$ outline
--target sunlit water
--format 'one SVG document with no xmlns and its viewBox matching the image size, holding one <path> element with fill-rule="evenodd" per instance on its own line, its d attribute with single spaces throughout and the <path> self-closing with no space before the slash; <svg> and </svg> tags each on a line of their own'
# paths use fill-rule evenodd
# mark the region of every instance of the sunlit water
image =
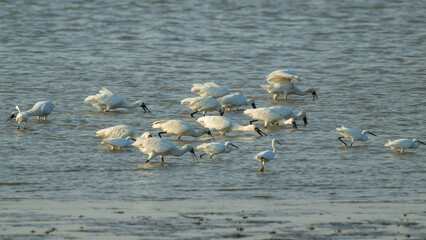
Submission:
<svg viewBox="0 0 426 240">
<path fill-rule="evenodd" d="M 17 122 L 0 121 L 0 204 L 0 239 L 32 239 L 45 237 L 63 239 L 207 239 L 234 238 L 259 239 L 426 239 L 426 233 L 426 145 L 400 155 L 382 145 L 389 139 L 410 138 L 426 139 L 425 71 L 426 67 L 424 1 L 316 1 L 1 1 L 0 6 L 0 114 L 5 121 L 16 105 L 26 110 L 39 100 L 52 100 L 57 105 L 47 121 L 37 122 L 33 116 L 26 130 L 17 130 Z M 239 147 L 230 153 L 194 161 L 189 154 L 178 157 L 166 157 L 164 167 L 157 158 L 146 164 L 146 156 L 136 148 L 111 152 L 95 135 L 96 130 L 120 124 L 130 124 L 142 132 L 151 131 L 155 136 L 159 129 L 151 129 L 152 121 L 180 118 L 198 126 L 189 115 L 192 111 L 179 103 L 181 99 L 196 95 L 190 91 L 192 84 L 213 81 L 254 99 L 259 107 L 282 105 L 307 113 L 309 124 L 295 130 L 283 125 L 267 128 L 268 137 L 260 137 L 255 133 L 237 132 L 215 137 L 218 142 L 231 141 Z M 260 87 L 268 73 L 283 68 L 293 69 L 302 79 L 301 87 L 318 87 L 319 99 L 314 101 L 311 96 L 290 96 L 288 101 L 272 102 L 272 96 Z M 101 87 L 107 87 L 130 101 L 143 100 L 153 112 L 145 114 L 141 109 L 121 110 L 103 113 L 83 101 L 89 95 L 95 94 Z M 370 130 L 378 135 L 351 147 L 341 146 L 335 128 L 343 125 L 353 128 Z M 257 172 L 261 164 L 253 158 L 256 153 L 270 148 L 273 137 L 281 140 L 276 159 L 266 164 L 264 173 Z M 165 135 L 179 146 L 209 142 L 209 137 L 183 137 L 181 141 Z M 247 124 L 251 119 L 239 110 L 224 114 L 242 124 Z"/>
</svg>

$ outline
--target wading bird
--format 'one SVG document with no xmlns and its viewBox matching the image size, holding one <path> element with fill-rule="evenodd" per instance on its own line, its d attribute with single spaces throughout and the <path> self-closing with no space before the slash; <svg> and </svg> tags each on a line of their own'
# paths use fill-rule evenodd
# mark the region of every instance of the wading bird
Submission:
<svg viewBox="0 0 426 240">
<path fill-rule="evenodd" d="M 297 81 L 302 81 L 298 77 L 293 71 L 289 70 L 278 70 L 269 74 L 266 78 L 267 82 L 271 85 L 262 85 L 260 86 L 269 92 L 274 94 L 273 100 L 277 101 L 279 94 L 283 94 L 285 100 L 287 101 L 288 95 L 292 94 L 299 95 L 305 95 L 309 93 L 313 94 L 313 99 L 319 99 L 316 93 L 316 89 L 310 87 L 303 90 L 297 87 L 295 83 Z"/>
<path fill-rule="evenodd" d="M 136 101 L 132 103 L 127 102 L 126 100 L 119 96 L 113 93 L 113 92 L 106 88 L 102 88 L 96 95 L 88 96 L 84 101 L 105 112 L 107 112 L 112 109 L 123 108 L 130 108 L 141 107 L 146 112 L 150 112 L 150 111 L 145 104 L 141 101 Z"/>
<path fill-rule="evenodd" d="M 157 121 L 153 123 L 152 127 L 155 128 L 159 128 L 163 130 L 163 131 L 158 133 L 159 137 L 162 138 L 161 134 L 167 133 L 168 134 L 177 135 L 179 141 L 182 136 L 186 136 L 199 137 L 204 134 L 208 134 L 212 139 L 214 139 L 209 128 L 204 128 L 199 131 L 195 130 L 193 126 L 181 120 L 163 120 L 161 121 Z"/>
<path fill-rule="evenodd" d="M 274 150 L 267 150 L 259 153 L 254 157 L 262 163 L 261 167 L 258 171 L 264 172 L 264 166 L 265 162 L 269 162 L 269 161 L 273 160 L 276 154 L 276 150 L 275 145 L 277 143 L 281 145 L 281 144 L 278 140 L 274 139 L 272 141 L 272 149 Z"/>
<path fill-rule="evenodd" d="M 391 147 L 392 149 L 396 149 L 398 152 L 403 153 L 405 149 L 414 149 L 418 148 L 420 144 L 426 145 L 426 143 L 416 139 L 399 139 L 394 141 L 388 140 L 388 142 L 383 146 Z"/>
<path fill-rule="evenodd" d="M 121 148 L 130 147 L 132 146 L 132 141 L 130 140 L 136 141 L 136 139 L 135 139 L 130 136 L 126 137 L 128 138 L 115 138 L 109 139 L 102 141 L 102 144 L 104 144 L 111 147 L 111 151 L 115 149 L 120 150 Z"/>
<path fill-rule="evenodd" d="M 255 110 L 256 106 L 255 103 L 253 99 L 249 99 L 247 100 L 245 96 L 241 93 L 236 93 L 232 94 L 229 94 L 222 97 L 218 99 L 222 106 L 223 107 L 228 109 L 228 111 L 232 109 L 232 108 L 236 108 L 238 111 L 240 107 L 244 105 L 251 105 Z"/>
<path fill-rule="evenodd" d="M 185 105 L 191 109 L 195 111 L 196 112 L 190 113 L 191 117 L 195 117 L 193 115 L 198 112 L 201 111 L 203 112 L 203 116 L 205 116 L 207 112 L 212 111 L 218 111 L 221 116 L 222 116 L 224 112 L 223 108 L 218 100 L 212 97 L 196 97 L 192 98 L 188 98 L 181 100 L 181 104 Z"/>
<path fill-rule="evenodd" d="M 25 111 L 29 117 L 32 116 L 36 116 L 38 121 L 39 119 L 40 121 L 40 117 L 44 117 L 44 120 L 46 120 L 47 116 L 52 112 L 55 106 L 53 102 L 49 101 L 38 101 L 30 110 L 26 111 Z M 10 120 L 14 118 L 16 116 L 17 112 L 15 111 L 16 112 L 12 112 L 12 113 L 8 120 Z"/>
<path fill-rule="evenodd" d="M 301 119 L 303 120 L 304 124 L 307 124 L 307 119 L 306 114 L 302 111 L 297 114 L 298 115 L 294 114 L 294 113 L 292 109 L 284 106 L 273 106 L 275 107 L 270 107 L 268 108 L 278 112 L 279 113 L 286 119 L 293 118 L 296 120 Z"/>
<path fill-rule="evenodd" d="M 347 146 L 347 142 L 346 144 L 342 139 L 342 138 L 346 138 L 351 140 L 351 145 L 349 146 L 352 146 L 355 141 L 367 141 L 368 139 L 367 133 L 373 135 L 373 136 L 377 136 L 377 135 L 373 133 L 368 131 L 369 130 L 364 130 L 361 132 L 357 130 L 344 127 L 344 126 L 339 127 L 341 128 L 336 128 L 337 132 L 344 136 L 342 137 L 338 137 L 338 140 L 342 142 L 345 146 Z"/>
<path fill-rule="evenodd" d="M 226 144 L 219 143 L 213 142 L 215 143 L 205 143 L 197 146 L 196 148 L 203 151 L 204 153 L 200 155 L 200 158 L 206 154 L 210 154 L 210 159 L 215 155 L 223 153 L 227 153 L 231 152 L 233 146 L 234 147 L 238 149 L 238 147 L 232 143 L 228 141 L 224 143 Z"/>
<path fill-rule="evenodd" d="M 268 108 L 258 108 L 254 109 L 248 109 L 244 111 L 244 114 L 251 117 L 255 119 L 250 121 L 250 124 L 257 121 L 263 121 L 264 123 L 265 129 L 269 123 L 281 123 L 285 125 L 290 125 L 290 124 L 294 127 L 292 128 L 297 128 L 297 125 L 294 118 L 284 119 L 282 115 L 278 112 Z"/>
<path fill-rule="evenodd" d="M 133 138 L 137 138 L 139 135 L 138 131 L 133 127 L 128 125 L 118 125 L 111 127 L 103 129 L 102 129 L 96 132 L 96 137 L 103 138 L 103 139 L 120 138 L 125 138 L 129 136 Z"/>
<path fill-rule="evenodd" d="M 198 119 L 197 122 L 209 129 L 218 131 L 223 135 L 228 132 L 235 131 L 255 131 L 261 136 L 267 136 L 267 135 L 254 125 L 250 125 L 244 126 L 239 124 L 233 120 L 229 118 L 221 116 L 205 116 Z"/>
<path fill-rule="evenodd" d="M 197 84 L 193 84 L 193 86 L 191 89 L 191 91 L 198 94 L 203 97 L 210 97 L 219 98 L 227 94 L 229 94 L 229 90 L 225 87 L 219 85 L 213 82 L 210 82 L 202 84 L 195 83 Z"/>
<path fill-rule="evenodd" d="M 176 147 L 171 141 L 165 139 L 159 138 L 138 138 L 137 141 L 132 144 L 132 146 L 138 147 L 143 153 L 148 154 L 148 158 L 146 162 L 149 162 L 153 158 L 158 155 L 159 155 L 164 163 L 164 157 L 169 155 L 174 156 L 180 156 L 184 154 L 189 151 L 192 154 L 193 158 L 198 159 L 195 155 L 194 148 L 190 145 L 186 144 L 181 148 Z"/>
<path fill-rule="evenodd" d="M 27 113 L 25 112 L 21 112 L 19 107 L 17 106 L 16 105 L 16 109 L 18 113 L 16 116 L 16 120 L 18 123 L 18 129 L 20 129 L 21 123 L 24 122 L 24 124 L 23 128 L 25 129 L 28 121 L 29 121 L 29 117 Z M 12 119 L 13 118 L 9 118 L 8 120 Z"/>
</svg>

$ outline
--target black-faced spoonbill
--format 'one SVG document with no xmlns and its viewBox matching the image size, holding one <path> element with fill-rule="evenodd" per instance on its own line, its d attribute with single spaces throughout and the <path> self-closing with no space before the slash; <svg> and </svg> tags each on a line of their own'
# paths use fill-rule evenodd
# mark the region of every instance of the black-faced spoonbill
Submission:
<svg viewBox="0 0 426 240">
<path fill-rule="evenodd" d="M 223 153 L 227 153 L 231 152 L 233 146 L 234 147 L 238 149 L 238 147 L 232 143 L 228 141 L 224 143 L 226 144 L 212 142 L 214 143 L 205 143 L 197 146 L 196 148 L 203 151 L 204 153 L 200 155 L 200 159 L 206 154 L 210 154 L 210 159 L 215 155 Z"/>
<path fill-rule="evenodd" d="M 418 148 L 420 144 L 426 145 L 426 143 L 416 139 L 399 139 L 394 141 L 388 140 L 388 142 L 383 146 L 387 146 L 397 150 L 398 152 L 403 153 L 405 149 L 414 149 Z"/>
<path fill-rule="evenodd" d="M 16 120 L 18 123 L 18 129 L 20 129 L 21 123 L 22 122 L 24 122 L 24 124 L 23 128 L 25 129 L 28 121 L 29 121 L 29 117 L 27 113 L 25 112 L 21 112 L 19 107 L 17 105 L 16 108 L 17 112 L 18 110 L 18 114 L 16 116 Z M 8 120 L 9 120 L 13 118 L 9 118 Z"/>
<path fill-rule="evenodd" d="M 219 98 L 227 94 L 229 94 L 229 90 L 225 87 L 219 85 L 213 82 L 210 82 L 202 84 L 195 83 L 197 84 L 193 84 L 193 86 L 191 89 L 191 91 L 198 94 L 203 97 L 210 97 Z"/>
<path fill-rule="evenodd" d="M 119 150 L 122 148 L 130 147 L 132 146 L 132 142 L 131 140 L 135 141 L 137 140 L 129 136 L 126 138 L 115 138 L 109 139 L 102 141 L 102 145 L 103 144 L 110 146 L 112 151 L 113 150 L 115 149 Z"/>
<path fill-rule="evenodd" d="M 177 135 L 179 141 L 182 136 L 186 136 L 199 137 L 204 134 L 208 134 L 212 139 L 214 139 L 211 132 L 209 128 L 204 128 L 199 131 L 195 130 L 193 126 L 181 120 L 163 120 L 161 121 L 157 121 L 153 123 L 152 127 L 155 128 L 159 128 L 163 130 L 163 131 L 158 133 L 159 137 L 162 138 L 161 134 L 167 133 L 168 134 Z"/>
<path fill-rule="evenodd" d="M 37 116 L 37 120 L 40 120 L 40 117 L 44 117 L 44 120 L 46 120 L 47 116 L 52 112 L 55 106 L 53 102 L 49 101 L 38 101 L 30 110 L 26 111 L 24 112 L 26 112 L 28 116 Z M 17 112 L 12 112 L 12 113 L 8 120 L 10 120 L 14 118 L 16 116 Z"/>
<path fill-rule="evenodd" d="M 159 138 L 145 138 L 143 141 L 139 141 L 139 139 L 131 145 L 139 148 L 143 153 L 148 154 L 148 158 L 146 162 L 149 162 L 153 158 L 158 155 L 159 155 L 164 163 L 164 157 L 169 155 L 174 156 L 180 156 L 184 154 L 189 151 L 192 154 L 193 158 L 198 159 L 195 155 L 194 148 L 190 145 L 186 144 L 181 148 L 176 147 L 171 141 L 165 139 Z"/>
<path fill-rule="evenodd" d="M 264 123 L 265 129 L 269 123 L 281 123 L 285 125 L 290 125 L 290 124 L 294 127 L 292 128 L 297 128 L 297 125 L 294 118 L 284 119 L 282 115 L 278 112 L 268 108 L 258 108 L 254 109 L 245 109 L 244 114 L 251 117 L 255 119 L 250 121 L 250 124 L 257 121 L 263 121 Z"/>
<path fill-rule="evenodd" d="M 146 112 L 150 112 L 150 111 L 145 104 L 141 101 L 136 101 L 132 103 L 127 102 L 126 100 L 119 96 L 113 93 L 113 92 L 106 88 L 102 88 L 96 95 L 88 96 L 84 101 L 105 112 L 107 112 L 112 109 L 123 108 L 130 108 L 141 107 Z"/>
<path fill-rule="evenodd" d="M 241 93 L 232 93 L 234 94 L 229 94 L 222 97 L 217 100 L 221 103 L 222 107 L 226 108 L 229 110 L 233 109 L 231 108 L 236 108 L 238 111 L 240 107 L 244 105 L 251 105 L 253 109 L 254 108 L 257 108 L 253 99 L 249 99 L 247 100 L 245 96 Z"/>
<path fill-rule="evenodd" d="M 342 139 L 342 138 L 346 138 L 351 140 L 351 145 L 349 146 L 352 146 L 355 141 L 367 141 L 368 139 L 367 133 L 373 135 L 373 136 L 377 136 L 377 135 L 373 133 L 368 131 L 369 130 L 364 130 L 361 132 L 357 130 L 344 127 L 344 126 L 339 127 L 341 128 L 336 128 L 337 132 L 344 136 L 342 137 L 338 137 L 338 141 L 339 140 L 346 146 L 347 146 L 347 142 L 346 144 Z"/>
<path fill-rule="evenodd" d="M 229 118 L 221 116 L 205 116 L 198 119 L 197 122 L 209 129 L 218 131 L 223 135 L 228 132 L 235 131 L 255 131 L 261 136 L 267 136 L 267 135 L 254 125 L 250 125 L 244 126 L 239 124 L 233 120 Z"/>
<path fill-rule="evenodd" d="M 271 150 L 267 150 L 259 153 L 255 156 L 255 159 L 260 160 L 262 164 L 260 169 L 258 171 L 264 172 L 264 166 L 265 162 L 269 162 L 269 161 L 273 160 L 276 154 L 276 150 L 275 145 L 277 143 L 281 145 L 281 144 L 278 140 L 274 139 L 272 141 L 272 152 Z"/>
<path fill-rule="evenodd" d="M 218 111 L 221 116 L 222 116 L 224 112 L 223 108 L 218 100 L 212 97 L 196 97 L 192 98 L 188 98 L 181 100 L 181 104 L 185 105 L 191 109 L 195 111 L 196 112 L 190 113 L 191 117 L 195 117 L 193 115 L 198 112 L 201 111 L 203 112 L 203 116 L 205 116 L 207 112 L 212 111 Z"/>
<path fill-rule="evenodd" d="M 133 127 L 128 125 L 118 125 L 111 127 L 103 129 L 102 129 L 96 132 L 96 137 L 103 138 L 103 139 L 120 138 L 125 138 L 129 136 L 133 138 L 137 138 L 139 135 L 138 131 Z"/>
<path fill-rule="evenodd" d="M 287 100 L 289 94 L 304 95 L 310 93 L 313 95 L 313 99 L 318 98 L 315 88 L 307 88 L 304 90 L 299 89 L 295 84 L 296 81 L 301 81 L 297 75 L 293 71 L 283 69 L 285 70 L 278 70 L 271 73 L 266 77 L 267 82 L 272 85 L 262 85 L 260 86 L 269 92 L 274 94 L 274 100 L 276 101 L 281 93 L 284 95 L 284 99 Z"/>
<path fill-rule="evenodd" d="M 268 108 L 276 111 L 282 115 L 284 119 L 294 118 L 295 120 L 302 119 L 305 125 L 306 123 L 307 125 L 307 119 L 306 114 L 302 111 L 297 114 L 298 115 L 294 114 L 294 113 L 292 109 L 284 106 L 273 106 L 275 107 L 270 107 Z"/>
</svg>

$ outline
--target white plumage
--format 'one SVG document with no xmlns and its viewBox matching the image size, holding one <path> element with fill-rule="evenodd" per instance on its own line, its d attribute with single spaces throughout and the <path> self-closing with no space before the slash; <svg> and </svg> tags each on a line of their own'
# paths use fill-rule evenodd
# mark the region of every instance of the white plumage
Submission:
<svg viewBox="0 0 426 240">
<path fill-rule="evenodd" d="M 27 113 L 25 112 L 21 112 L 19 107 L 17 105 L 16 107 L 17 112 L 18 110 L 18 114 L 16 116 L 16 120 L 18 123 L 18 129 L 20 129 L 21 123 L 24 122 L 24 124 L 23 128 L 25 129 L 28 121 L 29 121 L 29 117 Z"/>
<path fill-rule="evenodd" d="M 263 151 L 257 154 L 255 157 L 258 160 L 262 163 L 261 168 L 257 171 L 264 171 L 264 166 L 265 162 L 268 162 L 274 159 L 276 154 L 276 150 L 275 145 L 276 143 L 281 144 L 278 140 L 274 139 L 272 141 L 272 151 L 270 150 Z"/>
<path fill-rule="evenodd" d="M 24 112 L 26 112 L 28 116 L 36 116 L 38 121 L 39 119 L 40 121 L 40 117 L 44 117 L 44 120 L 46 120 L 48 115 L 52 112 L 55 106 L 53 102 L 49 101 L 38 101 L 30 110 L 26 111 Z M 12 113 L 8 120 L 13 119 L 17 113 L 18 112 L 12 112 Z"/>
<path fill-rule="evenodd" d="M 123 108 L 130 108 L 141 107 L 143 108 L 145 112 L 151 112 L 150 111 L 142 101 L 136 101 L 132 103 L 130 103 L 121 97 L 117 95 L 108 89 L 106 88 L 102 88 L 96 95 L 88 96 L 84 101 L 91 104 L 92 105 L 100 110 L 107 112 L 112 109 Z"/>
<path fill-rule="evenodd" d="M 146 162 L 149 162 L 153 158 L 158 155 L 159 155 L 164 163 L 164 157 L 169 155 L 176 156 L 180 156 L 184 154 L 189 151 L 196 158 L 194 150 L 192 146 L 187 144 L 180 148 L 176 147 L 171 141 L 165 139 L 159 138 L 141 138 L 136 139 L 138 140 L 131 145 L 137 147 L 144 153 L 148 154 L 148 158 Z"/>
<path fill-rule="evenodd" d="M 226 144 L 212 142 L 214 143 L 205 143 L 197 146 L 196 148 L 206 153 L 204 153 L 200 155 L 200 158 L 202 158 L 202 156 L 206 154 L 210 154 L 210 159 L 215 155 L 223 153 L 228 153 L 232 151 L 232 147 L 239 148 L 232 143 L 228 141 L 224 143 Z"/>
<path fill-rule="evenodd" d="M 253 99 L 249 99 L 247 100 L 245 96 L 241 93 L 232 93 L 234 94 L 229 94 L 222 97 L 218 99 L 222 106 L 223 107 L 229 109 L 227 110 L 231 110 L 232 108 L 236 108 L 238 111 L 240 107 L 244 105 L 250 105 L 254 108 L 257 108 Z"/>
<path fill-rule="evenodd" d="M 367 133 L 375 136 L 377 135 L 367 130 L 364 130 L 361 132 L 357 130 L 344 127 L 344 126 L 339 127 L 341 128 L 336 128 L 337 132 L 344 136 L 342 137 L 338 137 L 338 141 L 339 139 L 344 145 L 348 145 L 342 139 L 342 138 L 346 138 L 351 140 L 351 145 L 349 146 L 352 146 L 355 141 L 367 141 L 368 139 Z"/>
<path fill-rule="evenodd" d="M 133 127 L 128 125 L 118 125 L 111 127 L 103 129 L 102 129 L 96 132 L 96 137 L 103 138 L 103 139 L 120 138 L 125 138 L 129 136 L 133 138 L 137 138 L 139 135 L 138 131 Z"/>
<path fill-rule="evenodd" d="M 203 97 L 210 97 L 219 98 L 227 94 L 229 94 L 229 90 L 225 87 L 219 85 L 213 82 L 210 82 L 202 84 L 195 83 L 197 84 L 193 84 L 193 86 L 191 89 L 191 91 L 198 94 Z"/>
<path fill-rule="evenodd" d="M 121 148 L 130 147 L 132 146 L 132 142 L 131 140 L 135 141 L 135 139 L 130 136 L 129 136 L 125 138 L 115 138 L 109 139 L 102 141 L 102 145 L 103 144 L 110 146 L 112 150 L 116 149 L 120 150 Z"/>
<path fill-rule="evenodd" d="M 304 122 L 304 124 L 307 124 L 307 119 L 306 115 L 303 111 L 299 112 L 296 116 L 291 108 L 283 106 L 273 106 L 275 107 L 270 107 L 268 108 L 278 112 L 279 113 L 286 119 L 294 118 L 295 120 L 302 119 Z"/>
<path fill-rule="evenodd" d="M 204 117 L 208 111 L 218 111 L 220 115 L 223 115 L 224 110 L 218 100 L 212 97 L 195 97 L 193 98 L 188 98 L 181 100 L 181 104 L 185 105 L 191 109 L 195 111 L 196 112 L 190 113 L 191 117 L 195 117 L 193 115 L 198 112 L 202 110 Z"/>
<path fill-rule="evenodd" d="M 387 146 L 398 151 L 398 152 L 403 153 L 405 149 L 414 149 L 418 148 L 420 144 L 426 145 L 426 143 L 416 139 L 399 139 L 394 141 L 388 140 L 388 142 L 383 146 Z"/>
<path fill-rule="evenodd" d="M 266 134 L 264 133 L 258 128 L 254 125 L 250 125 L 244 126 L 239 124 L 233 120 L 229 118 L 221 116 L 205 116 L 200 118 L 196 121 L 205 127 L 210 129 L 211 130 L 219 131 L 222 135 L 225 135 L 225 133 L 233 131 L 255 131 L 261 136 L 265 135 L 266 137 Z"/>
<path fill-rule="evenodd" d="M 316 93 L 317 89 L 309 87 L 304 90 L 298 88 L 295 83 L 297 81 L 302 81 L 295 74 L 293 71 L 287 70 L 278 70 L 269 74 L 266 78 L 267 82 L 271 85 L 262 85 L 260 86 L 270 93 L 274 94 L 273 98 L 275 101 L 278 99 L 279 95 L 283 94 L 286 101 L 289 94 L 304 95 L 311 93 L 314 99 L 318 97 Z"/>
<path fill-rule="evenodd" d="M 265 129 L 269 123 L 281 123 L 285 125 L 293 125 L 294 128 L 297 128 L 297 123 L 296 125 L 295 119 L 291 118 L 285 120 L 282 115 L 278 112 L 268 108 L 258 108 L 254 109 L 248 109 L 244 111 L 244 114 L 249 116 L 255 119 L 255 120 L 250 121 L 250 124 L 257 121 L 263 121 L 264 123 Z"/>
<path fill-rule="evenodd" d="M 186 136 L 199 137 L 204 134 L 208 134 L 212 139 L 213 137 L 209 128 L 203 128 L 199 131 L 195 130 L 193 126 L 181 120 L 164 120 L 160 121 L 157 121 L 153 123 L 152 127 L 155 128 L 159 128 L 163 130 L 163 132 L 159 132 L 158 134 L 161 139 L 161 134 L 165 133 L 175 135 L 177 135 L 179 141 L 182 136 Z"/>
</svg>

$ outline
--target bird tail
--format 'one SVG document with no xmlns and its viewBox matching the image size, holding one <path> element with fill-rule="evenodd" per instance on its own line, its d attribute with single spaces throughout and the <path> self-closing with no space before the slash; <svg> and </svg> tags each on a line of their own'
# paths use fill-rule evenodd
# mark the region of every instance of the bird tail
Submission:
<svg viewBox="0 0 426 240">
<path fill-rule="evenodd" d="M 274 85 L 259 85 L 270 93 L 272 92 L 273 86 Z"/>
<path fill-rule="evenodd" d="M 152 125 L 153 128 L 161 128 L 162 124 L 168 121 L 166 120 L 161 120 L 159 121 L 155 121 Z"/>
</svg>

